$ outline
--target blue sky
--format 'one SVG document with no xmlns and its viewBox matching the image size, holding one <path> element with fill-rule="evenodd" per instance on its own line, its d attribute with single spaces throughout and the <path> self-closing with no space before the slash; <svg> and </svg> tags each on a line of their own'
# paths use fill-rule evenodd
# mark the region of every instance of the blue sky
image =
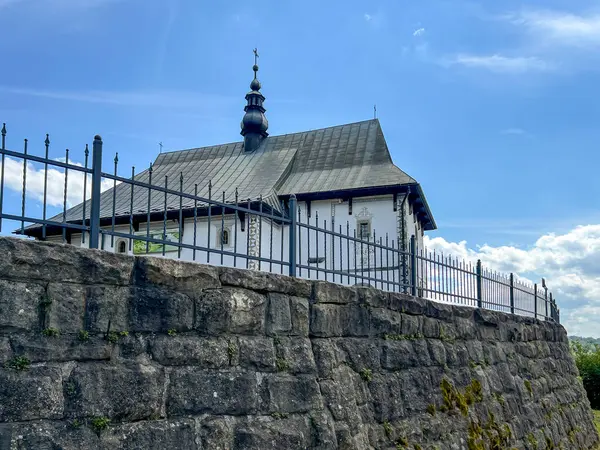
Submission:
<svg viewBox="0 0 600 450">
<path fill-rule="evenodd" d="M 0 0 L 0 122 L 6 121 L 12 148 L 24 137 L 30 138 L 30 150 L 42 154 L 45 132 L 51 134 L 53 156 L 59 157 L 67 146 L 79 162 L 83 148 L 99 132 L 105 140 L 105 164 L 110 164 L 112 152 L 118 151 L 124 174 L 131 165 L 142 168 L 155 158 L 162 140 L 165 151 L 240 140 L 239 125 L 252 72 L 252 48 L 259 47 L 261 80 L 272 135 L 334 125 L 372 118 L 375 103 L 395 163 L 422 183 L 440 230 L 431 234 L 431 245 L 486 259 L 506 270 L 520 268 L 554 277 L 564 300 L 569 330 L 598 336 L 600 316 L 600 227 L 599 176 L 600 105 L 596 92 L 600 79 L 600 8 L 592 1 L 497 2 L 435 1 L 256 2 L 212 2 L 185 0 Z"/>
</svg>

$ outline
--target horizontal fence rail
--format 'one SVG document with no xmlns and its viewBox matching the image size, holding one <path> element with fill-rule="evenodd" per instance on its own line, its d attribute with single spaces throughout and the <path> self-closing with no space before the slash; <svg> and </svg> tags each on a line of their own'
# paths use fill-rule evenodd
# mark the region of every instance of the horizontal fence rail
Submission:
<svg viewBox="0 0 600 450">
<path fill-rule="evenodd" d="M 484 267 L 480 261 L 473 263 L 419 247 L 415 236 L 377 234 L 376 230 L 356 229 L 347 221 L 340 223 L 333 217 L 324 218 L 299 206 L 294 195 L 285 201 L 270 196 L 245 199 L 238 193 L 217 192 L 210 179 L 191 183 L 184 173 L 159 175 L 152 166 L 138 174 L 132 166 L 130 176 L 120 176 L 118 154 L 113 158 L 110 171 L 102 171 L 102 139 L 97 135 L 93 142 L 90 168 L 90 152 L 87 145 L 83 151 L 83 163 L 71 161 L 68 149 L 61 158 L 50 159 L 50 140 L 48 134 L 43 142 L 44 156 L 31 155 L 26 139 L 22 151 L 6 149 L 6 125 L 1 131 L 0 161 L 0 232 L 8 230 L 24 236 L 128 254 L 175 258 L 211 264 L 252 269 L 355 286 L 370 286 L 391 292 L 400 292 L 433 300 L 533 317 L 556 322 L 560 321 L 559 309 L 544 280 L 539 284 L 533 284 L 513 274 L 502 274 Z"/>
</svg>

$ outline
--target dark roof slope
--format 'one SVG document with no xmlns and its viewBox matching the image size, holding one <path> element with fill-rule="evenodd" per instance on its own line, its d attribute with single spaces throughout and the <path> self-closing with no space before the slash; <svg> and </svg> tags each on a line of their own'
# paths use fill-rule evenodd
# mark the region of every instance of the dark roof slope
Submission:
<svg viewBox="0 0 600 450">
<path fill-rule="evenodd" d="M 262 198 L 276 209 L 280 207 L 278 197 L 294 194 L 312 194 L 334 191 L 343 191 L 379 187 L 387 187 L 418 184 L 415 180 L 393 164 L 378 119 L 366 121 L 291 134 L 267 137 L 255 152 L 244 152 L 242 142 L 171 152 L 160 154 L 153 165 L 152 184 L 163 186 L 167 175 L 169 188 L 179 191 L 180 174 L 183 174 L 183 191 L 192 195 L 197 183 L 199 196 L 208 198 L 208 183 L 212 181 L 212 194 L 214 199 L 222 200 L 222 191 L 226 192 L 225 201 L 230 202 L 235 199 L 235 188 L 239 189 L 239 200 Z M 130 214 L 131 186 L 125 182 L 116 186 L 115 215 Z M 148 197 L 147 189 L 134 188 L 133 214 L 147 213 Z M 101 194 L 101 217 L 111 217 L 113 209 L 113 189 Z M 164 211 L 164 193 L 152 192 L 150 211 Z M 81 204 L 67 210 L 67 221 L 81 220 L 83 213 Z M 179 209 L 179 198 L 168 195 L 167 209 Z M 136 175 L 136 180 L 147 183 L 149 179 L 149 170 Z M 189 207 L 194 205 L 184 199 L 183 207 Z M 88 200 L 85 213 L 88 218 L 90 209 Z M 54 218 L 62 221 L 62 214 Z"/>
</svg>

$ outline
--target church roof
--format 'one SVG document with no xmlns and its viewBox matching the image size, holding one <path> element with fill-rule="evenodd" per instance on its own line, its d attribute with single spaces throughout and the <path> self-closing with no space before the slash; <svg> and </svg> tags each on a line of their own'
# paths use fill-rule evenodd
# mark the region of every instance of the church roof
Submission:
<svg viewBox="0 0 600 450">
<path fill-rule="evenodd" d="M 436 229 L 418 182 L 393 164 L 378 119 L 365 121 L 298 133 L 265 137 L 258 149 L 246 153 L 241 142 L 163 153 L 158 156 L 152 167 L 152 185 L 164 186 L 166 175 L 169 189 L 179 191 L 181 173 L 183 177 L 183 192 L 193 194 L 197 184 L 198 196 L 209 198 L 209 181 L 212 185 L 212 199 L 221 201 L 225 191 L 225 202 L 234 202 L 236 187 L 239 201 L 261 199 L 274 210 L 281 210 L 281 199 L 293 194 L 307 198 L 329 193 L 344 193 L 360 195 L 359 191 L 379 188 L 379 192 L 391 191 L 402 186 L 415 186 L 413 193 L 425 208 L 425 229 Z M 129 215 L 132 203 L 134 215 L 148 213 L 148 190 L 141 187 L 134 187 L 133 204 L 131 200 L 131 184 L 122 183 L 115 186 L 115 216 Z M 101 194 L 101 218 L 111 217 L 113 213 L 113 188 Z M 150 212 L 164 211 L 164 193 L 153 190 L 150 205 Z M 80 221 L 83 213 L 83 203 L 67 210 L 67 221 Z M 179 209 L 179 196 L 167 195 L 167 210 Z M 148 183 L 150 174 L 149 169 L 135 176 L 136 181 Z M 184 198 L 182 204 L 184 209 L 194 207 L 193 201 Z M 88 200 L 85 215 L 89 217 L 90 205 Z M 63 220 L 61 214 L 51 220 Z"/>
</svg>

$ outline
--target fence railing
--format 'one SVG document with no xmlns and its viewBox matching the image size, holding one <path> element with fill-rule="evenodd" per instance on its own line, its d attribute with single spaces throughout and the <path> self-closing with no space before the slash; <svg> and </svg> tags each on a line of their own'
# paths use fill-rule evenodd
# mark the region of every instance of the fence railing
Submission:
<svg viewBox="0 0 600 450">
<path fill-rule="evenodd" d="M 485 268 L 479 260 L 474 264 L 419 247 L 413 235 L 406 249 L 394 235 L 354 229 L 349 221 L 337 222 L 335 216 L 325 219 L 298 204 L 294 195 L 284 201 L 269 195 L 244 200 L 241 193 L 215 192 L 211 181 L 185 178 L 183 172 L 176 174 L 155 171 L 152 166 L 136 175 L 134 167 L 129 177 L 118 176 L 118 155 L 115 155 L 112 173 L 102 171 L 102 139 L 97 135 L 93 142 L 90 168 L 88 146 L 83 152 L 83 164 L 71 162 L 68 149 L 62 159 L 49 158 L 50 141 L 47 135 L 44 144 L 44 156 L 35 156 L 29 152 L 27 139 L 22 152 L 6 149 L 6 126 L 1 129 L 0 208 L 0 232 L 7 230 L 26 236 L 123 253 L 169 257 L 212 264 L 260 270 L 311 279 L 320 279 L 346 285 L 367 285 L 392 292 L 402 292 L 435 300 L 529 316 L 559 322 L 559 310 L 544 281 L 540 284 L 530 284 L 514 274 L 501 274 Z"/>
</svg>

